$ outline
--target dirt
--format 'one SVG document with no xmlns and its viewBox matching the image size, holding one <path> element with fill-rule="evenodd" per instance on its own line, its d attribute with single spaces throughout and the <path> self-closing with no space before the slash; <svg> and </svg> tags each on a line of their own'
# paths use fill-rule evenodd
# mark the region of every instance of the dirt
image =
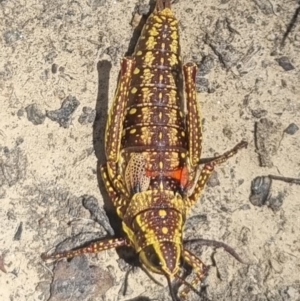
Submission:
<svg viewBox="0 0 300 301">
<path fill-rule="evenodd" d="M 0 301 L 59 300 L 148 300 L 171 300 L 165 278 L 153 275 L 163 286 L 158 285 L 139 268 L 133 268 L 115 250 L 59 263 L 43 263 L 41 254 L 64 242 L 62 249 L 71 248 L 113 233 L 114 221 L 109 222 L 103 209 L 103 198 L 107 198 L 99 176 L 99 163 L 104 162 L 104 126 L 115 88 L 121 59 L 134 42 L 134 29 L 130 22 L 133 16 L 138 20 L 139 14 L 148 12 L 148 1 L 129 0 L 125 1 L 90 0 L 85 1 L 4 1 L 0 2 L 0 153 Z M 248 148 L 218 168 L 198 203 L 193 209 L 186 224 L 185 239 L 207 238 L 224 242 L 234 248 L 246 263 L 239 263 L 221 248 L 202 247 L 196 242 L 188 246 L 210 268 L 201 286 L 201 297 L 191 292 L 189 300 L 221 300 L 300 301 L 300 205 L 299 200 L 300 188 L 298 184 L 274 180 L 263 201 L 256 202 L 257 207 L 250 202 L 251 184 L 256 177 L 272 175 L 300 179 L 300 84 L 300 60 L 299 1 L 259 0 L 200 0 L 178 1 L 172 6 L 180 22 L 182 54 L 185 62 L 193 61 L 198 64 L 197 86 L 203 119 L 203 158 L 223 153 L 242 140 L 248 141 Z M 91 198 L 93 204 L 88 207 L 84 201 Z M 129 280 L 124 284 L 125 274 Z"/>
</svg>

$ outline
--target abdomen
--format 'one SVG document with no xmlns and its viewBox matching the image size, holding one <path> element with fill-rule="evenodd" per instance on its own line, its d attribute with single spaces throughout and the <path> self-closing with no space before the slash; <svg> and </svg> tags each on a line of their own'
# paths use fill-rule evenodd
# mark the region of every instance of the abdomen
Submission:
<svg viewBox="0 0 300 301">
<path fill-rule="evenodd" d="M 169 10 L 165 10 L 149 17 L 137 45 L 134 55 L 136 63 L 132 78 L 124 127 L 122 146 L 123 150 L 136 152 L 145 151 L 185 151 L 187 147 L 185 136 L 185 124 L 184 120 L 182 86 L 183 88 L 182 71 L 182 67 L 178 42 L 178 28 L 177 21 Z"/>
</svg>

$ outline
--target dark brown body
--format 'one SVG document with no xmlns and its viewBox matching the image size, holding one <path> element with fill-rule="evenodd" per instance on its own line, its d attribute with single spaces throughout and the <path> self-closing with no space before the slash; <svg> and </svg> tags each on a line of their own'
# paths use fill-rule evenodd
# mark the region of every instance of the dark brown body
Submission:
<svg viewBox="0 0 300 301">
<path fill-rule="evenodd" d="M 188 149 L 184 107 L 183 84 L 183 74 L 179 43 L 178 22 L 169 8 L 165 8 L 161 11 L 156 11 L 149 17 L 140 37 L 133 56 L 135 64 L 131 78 L 124 119 L 120 153 L 124 160 L 121 168 L 125 171 L 125 176 L 128 192 L 133 196 L 124 211 L 124 228 L 129 236 L 133 235 L 137 251 L 140 252 L 141 261 L 149 268 L 153 268 L 153 260 L 148 257 L 156 255 L 156 261 L 163 263 L 168 274 L 176 274 L 179 268 L 178 263 L 182 253 L 182 232 L 186 214 L 186 209 L 183 204 L 182 196 L 187 182 L 182 178 L 182 173 L 187 164 L 186 162 Z M 135 206 L 138 204 L 139 209 L 133 212 L 129 209 L 133 202 Z"/>
<path fill-rule="evenodd" d="M 158 184 L 162 183 L 165 190 L 181 190 L 180 180 L 170 177 L 170 172 L 183 168 L 186 164 L 187 145 L 183 91 L 183 75 L 179 44 L 178 23 L 171 11 L 166 9 L 149 17 L 136 47 L 133 57 L 135 61 L 135 68 L 132 75 L 124 123 L 121 149 L 123 153 L 129 154 L 133 152 L 143 152 L 146 159 L 146 167 L 148 171 L 152 175 L 149 189 L 158 189 Z"/>
</svg>

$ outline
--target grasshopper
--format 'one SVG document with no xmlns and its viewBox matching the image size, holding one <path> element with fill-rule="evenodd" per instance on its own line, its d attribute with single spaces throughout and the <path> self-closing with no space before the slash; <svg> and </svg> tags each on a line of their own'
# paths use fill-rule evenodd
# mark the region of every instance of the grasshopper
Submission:
<svg viewBox="0 0 300 301">
<path fill-rule="evenodd" d="M 183 230 L 188 212 L 198 199 L 216 165 L 221 164 L 247 146 L 246 142 L 242 141 L 229 151 L 213 159 L 201 168 L 200 163 L 202 144 L 202 133 L 200 112 L 196 90 L 196 65 L 192 63 L 183 64 L 181 59 L 178 26 L 178 22 L 171 8 L 170 0 L 157 0 L 154 10 L 147 20 L 132 56 L 122 59 L 119 80 L 114 99 L 107 121 L 105 137 L 106 164 L 100 167 L 105 186 L 118 215 L 122 221 L 124 237 L 101 240 L 86 247 L 51 255 L 43 255 L 44 259 L 70 258 L 86 253 L 96 253 L 104 250 L 126 246 L 133 248 L 139 257 L 140 263 L 146 270 L 166 277 L 173 301 L 178 300 L 172 283 L 174 279 L 185 286 L 179 295 L 184 300 L 190 290 L 197 291 L 197 283 L 202 282 L 206 269 L 201 260 L 183 246 Z M 221 246 L 238 260 L 242 261 L 232 248 L 220 242 L 202 240 L 202 244 L 207 245 Z M 194 269 L 195 276 L 190 284 L 182 276 L 185 265 Z"/>
</svg>

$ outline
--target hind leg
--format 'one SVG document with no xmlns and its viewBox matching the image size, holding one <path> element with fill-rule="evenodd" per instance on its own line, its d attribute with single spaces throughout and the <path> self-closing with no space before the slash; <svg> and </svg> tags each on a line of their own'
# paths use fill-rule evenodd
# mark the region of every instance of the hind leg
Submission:
<svg viewBox="0 0 300 301">
<path fill-rule="evenodd" d="M 206 163 L 202 169 L 198 166 L 196 171 L 196 175 L 193 183 L 191 184 L 189 189 L 187 193 L 188 195 L 187 207 L 189 208 L 193 206 L 198 200 L 210 176 L 214 170 L 215 166 L 216 166 L 225 162 L 230 158 L 234 156 L 239 150 L 247 147 L 247 142 L 243 141 L 239 142 L 235 147 L 221 155 L 213 159 L 210 162 Z"/>
</svg>

